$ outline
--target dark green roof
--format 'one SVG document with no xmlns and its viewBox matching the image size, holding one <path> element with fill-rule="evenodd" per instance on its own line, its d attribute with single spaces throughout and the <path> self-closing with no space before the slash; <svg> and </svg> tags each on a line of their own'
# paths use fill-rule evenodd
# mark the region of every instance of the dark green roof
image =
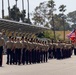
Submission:
<svg viewBox="0 0 76 75">
<path fill-rule="evenodd" d="M 5 30 L 15 31 L 20 32 L 25 32 L 32 33 L 36 33 L 46 30 L 50 29 L 51 28 L 44 27 L 33 25 L 27 23 L 23 23 L 10 20 L 2 19 L 0 19 L 0 30 L 4 29 Z"/>
</svg>

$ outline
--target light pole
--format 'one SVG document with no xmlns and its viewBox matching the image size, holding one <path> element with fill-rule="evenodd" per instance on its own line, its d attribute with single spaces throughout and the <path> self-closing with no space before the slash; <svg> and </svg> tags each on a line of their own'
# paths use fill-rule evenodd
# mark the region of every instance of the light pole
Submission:
<svg viewBox="0 0 76 75">
<path fill-rule="evenodd" d="M 2 18 L 4 18 L 4 0 L 2 0 Z"/>
</svg>

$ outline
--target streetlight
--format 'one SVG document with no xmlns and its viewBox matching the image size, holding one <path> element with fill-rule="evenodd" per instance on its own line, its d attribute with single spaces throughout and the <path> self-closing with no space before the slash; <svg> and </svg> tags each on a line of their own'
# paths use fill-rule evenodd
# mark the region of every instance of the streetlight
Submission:
<svg viewBox="0 0 76 75">
<path fill-rule="evenodd" d="M 2 0 L 2 18 L 4 18 L 4 0 Z"/>
</svg>

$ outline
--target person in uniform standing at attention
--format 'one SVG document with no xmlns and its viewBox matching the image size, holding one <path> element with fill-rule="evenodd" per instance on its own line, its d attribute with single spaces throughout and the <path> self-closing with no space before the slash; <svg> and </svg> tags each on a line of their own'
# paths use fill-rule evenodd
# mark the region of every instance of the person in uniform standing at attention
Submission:
<svg viewBox="0 0 76 75">
<path fill-rule="evenodd" d="M 30 40 L 26 37 L 25 39 L 26 43 L 26 47 L 25 56 L 25 60 L 27 66 L 29 62 L 29 45 L 28 40 Z"/>
<path fill-rule="evenodd" d="M 48 55 L 49 53 L 48 59 L 52 59 L 53 57 L 54 52 L 53 47 L 53 43 L 50 42 L 52 41 L 48 41 L 49 48 L 48 51 Z"/>
<path fill-rule="evenodd" d="M 13 43 L 12 52 L 12 62 L 14 65 L 15 61 L 15 50 L 14 45 L 16 41 L 16 36 L 15 38 L 13 37 L 11 38 Z"/>
<path fill-rule="evenodd" d="M 11 66 L 12 62 L 12 51 L 13 43 L 11 37 L 11 35 L 6 43 L 7 56 L 7 60 L 6 64 L 9 64 L 9 62 Z"/>
<path fill-rule="evenodd" d="M 36 62 L 35 61 L 36 55 L 36 51 L 35 46 L 36 48 L 36 42 L 35 41 L 37 40 L 33 39 L 32 40 L 32 63 L 35 64 Z"/>
<path fill-rule="evenodd" d="M 59 40 L 56 45 L 56 53 L 57 59 L 61 59 L 61 49 L 60 46 L 61 48 L 61 44 L 60 40 Z"/>
<path fill-rule="evenodd" d="M 76 42 L 74 42 L 74 55 L 76 55 Z"/>
<path fill-rule="evenodd" d="M 21 55 L 22 43 L 21 43 L 19 38 L 17 36 L 17 40 L 15 44 L 14 43 L 15 49 L 15 55 L 16 59 L 15 57 L 16 65 L 18 64 L 19 66 L 21 63 Z"/>
<path fill-rule="evenodd" d="M 25 59 L 26 55 L 25 52 L 26 54 L 26 49 L 27 47 L 26 42 L 24 38 L 24 37 L 23 35 L 21 41 L 22 39 L 21 43 L 22 41 L 22 64 L 25 65 Z"/>
<path fill-rule="evenodd" d="M 48 62 L 48 52 L 49 46 L 46 42 L 45 40 L 45 61 Z"/>
<path fill-rule="evenodd" d="M 3 46 L 5 46 L 5 42 L 3 38 L 2 37 L 2 33 L 0 33 L 0 67 L 2 67 L 2 63 L 3 59 L 2 60 L 3 57 L 3 53 L 2 55 L 3 51 Z"/>
</svg>

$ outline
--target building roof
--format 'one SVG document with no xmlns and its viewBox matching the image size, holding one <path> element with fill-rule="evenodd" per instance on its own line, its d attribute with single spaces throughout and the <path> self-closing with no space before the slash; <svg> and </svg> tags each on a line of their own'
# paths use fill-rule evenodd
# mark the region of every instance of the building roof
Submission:
<svg viewBox="0 0 76 75">
<path fill-rule="evenodd" d="M 0 30 L 4 29 L 5 30 L 15 31 L 20 32 L 33 33 L 37 33 L 45 30 L 49 30 L 50 28 L 38 26 L 26 23 L 23 23 L 10 20 L 2 19 L 0 19 Z"/>
</svg>

